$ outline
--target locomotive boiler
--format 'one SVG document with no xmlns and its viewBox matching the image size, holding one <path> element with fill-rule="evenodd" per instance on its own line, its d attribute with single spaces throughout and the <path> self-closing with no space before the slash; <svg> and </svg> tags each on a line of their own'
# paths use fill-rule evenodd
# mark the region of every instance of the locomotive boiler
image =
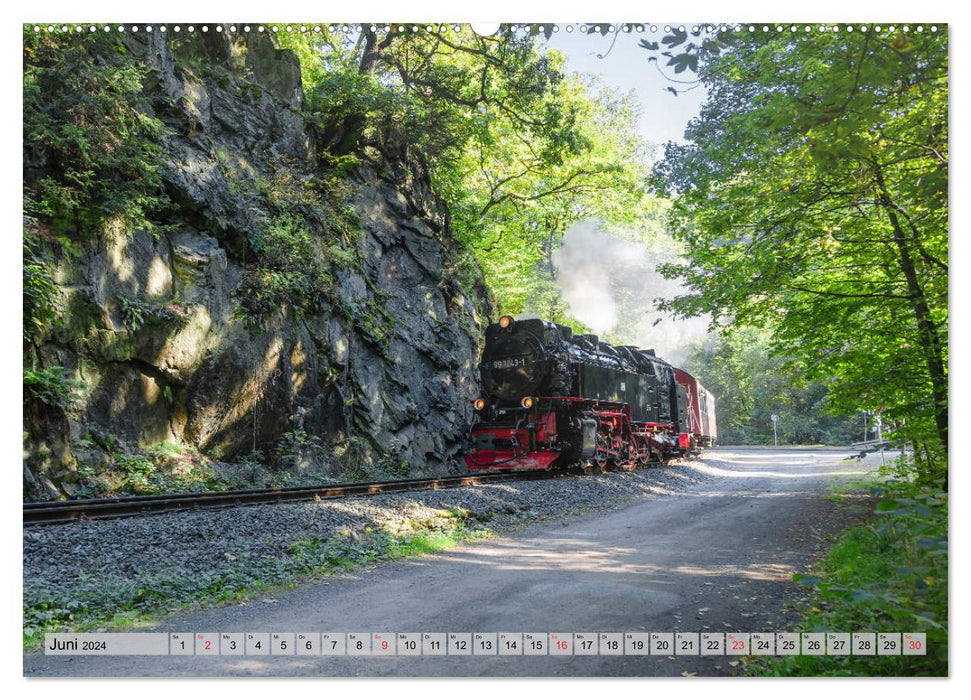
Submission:
<svg viewBox="0 0 971 700">
<path fill-rule="evenodd" d="M 506 315 L 486 329 L 485 345 L 480 367 L 482 396 L 473 402 L 476 410 L 465 460 L 469 470 L 517 470 L 561 468 L 576 463 L 604 464 L 608 462 L 631 465 L 665 461 L 713 444 L 717 436 L 714 411 L 714 397 L 692 376 L 657 357 L 653 350 L 644 350 L 631 346 L 613 346 L 592 335 L 574 334 L 571 328 L 537 319 L 517 320 Z"/>
</svg>

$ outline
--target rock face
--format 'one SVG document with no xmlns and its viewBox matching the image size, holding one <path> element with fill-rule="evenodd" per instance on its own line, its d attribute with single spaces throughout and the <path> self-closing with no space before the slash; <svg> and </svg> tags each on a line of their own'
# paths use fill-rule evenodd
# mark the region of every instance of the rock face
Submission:
<svg viewBox="0 0 971 700">
<path fill-rule="evenodd" d="M 455 253 L 445 213 L 416 162 L 376 156 L 356 166 L 342 184 L 342 205 L 359 222 L 353 236 L 337 238 L 327 207 L 301 209 L 334 281 L 322 307 L 307 315 L 282 306 L 255 326 L 238 314 L 241 286 L 254 261 L 252 242 L 267 225 L 273 193 L 259 187 L 275 178 L 311 184 L 320 173 L 314 135 L 299 112 L 304 102 L 298 62 L 290 52 L 277 50 L 265 34 L 233 39 L 212 33 L 176 40 L 157 33 L 127 37 L 129 49 L 150 67 L 147 85 L 157 116 L 172 130 L 163 143 L 166 187 L 176 211 L 162 233 L 108 229 L 84 246 L 79 255 L 59 259 L 54 276 L 60 291 L 61 322 L 36 350 L 42 366 L 65 366 L 82 387 L 80 405 L 61 416 L 38 417 L 36 407 L 25 409 L 25 489 L 29 498 L 56 497 L 70 492 L 71 473 L 84 462 L 89 436 L 113 436 L 141 447 L 165 441 L 183 442 L 227 461 L 259 449 L 267 451 L 284 433 L 298 429 L 318 438 L 338 470 L 349 458 L 393 463 L 428 473 L 447 470 L 462 446 L 476 393 L 482 300 L 471 297 L 447 271 Z M 338 258 L 348 265 L 326 263 L 324 240 L 338 240 Z M 376 315 L 384 331 L 375 332 Z"/>
</svg>

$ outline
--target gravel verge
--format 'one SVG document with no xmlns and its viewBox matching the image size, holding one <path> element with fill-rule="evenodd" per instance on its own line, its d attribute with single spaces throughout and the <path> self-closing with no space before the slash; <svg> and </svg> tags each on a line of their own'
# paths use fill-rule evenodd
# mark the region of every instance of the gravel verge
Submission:
<svg viewBox="0 0 971 700">
<path fill-rule="evenodd" d="M 118 612 L 135 616 L 170 611 L 201 603 L 238 600 L 277 585 L 389 558 L 388 542 L 401 543 L 414 533 L 431 532 L 462 539 L 505 532 L 542 520 L 616 507 L 636 499 L 661 497 L 715 477 L 702 459 L 662 468 L 579 477 L 470 486 L 446 490 L 347 498 L 339 500 L 195 510 L 129 518 L 24 528 L 23 545 L 25 642 L 32 645 L 41 631 L 85 628 L 119 621 Z"/>
</svg>

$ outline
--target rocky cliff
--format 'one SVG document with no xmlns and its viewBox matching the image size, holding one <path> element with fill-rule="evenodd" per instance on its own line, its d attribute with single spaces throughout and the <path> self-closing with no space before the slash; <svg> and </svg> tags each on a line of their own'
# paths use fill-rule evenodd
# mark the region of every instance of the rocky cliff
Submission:
<svg viewBox="0 0 971 700">
<path fill-rule="evenodd" d="M 30 499 L 68 496 L 77 491 L 79 467 L 110 460 L 109 451 L 163 443 L 188 444 L 214 459 L 231 461 L 257 450 L 268 457 L 283 435 L 313 447 L 311 458 L 337 474 L 357 461 L 395 466 L 398 472 L 439 472 L 452 468 L 470 419 L 470 402 L 477 392 L 477 367 L 484 292 L 465 289 L 453 273 L 458 254 L 449 232 L 446 209 L 432 191 L 419 159 L 408 154 L 406 144 L 367 152 L 338 171 L 322 167 L 321 138 L 304 120 L 300 68 L 294 56 L 260 34 L 229 38 L 224 32 L 178 39 L 158 33 L 126 37 L 125 46 L 144 66 L 152 116 L 166 124 L 159 161 L 167 197 L 173 204 L 161 226 L 143 229 L 119 224 L 86 236 L 71 252 L 54 255 L 52 277 L 58 288 L 58 321 L 30 347 L 25 364 L 66 368 L 77 399 L 65 410 L 25 398 L 25 493 Z M 259 265 L 274 226 L 305 243 L 313 287 L 303 293 L 315 303 L 260 304 L 259 293 L 269 273 Z M 28 143 L 25 165 L 28 185 L 46 165 L 34 163 Z M 292 255 L 286 240 L 279 259 Z"/>
</svg>

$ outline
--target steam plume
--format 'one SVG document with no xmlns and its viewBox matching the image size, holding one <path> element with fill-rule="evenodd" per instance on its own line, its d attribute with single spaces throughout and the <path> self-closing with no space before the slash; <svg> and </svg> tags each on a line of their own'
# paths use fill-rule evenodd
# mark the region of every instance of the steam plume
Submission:
<svg viewBox="0 0 971 700">
<path fill-rule="evenodd" d="M 649 246 L 624 239 L 601 229 L 596 221 L 584 221 L 574 225 L 565 233 L 561 246 L 554 254 L 554 263 L 558 269 L 556 282 L 571 315 L 612 342 L 656 349 L 658 355 L 675 364 L 682 363 L 691 347 L 707 336 L 708 317 L 676 320 L 658 311 L 654 300 L 658 298 L 672 298 L 685 290 L 678 281 L 665 279 L 656 271 L 657 264 L 675 259 L 673 254 L 664 250 L 662 245 Z"/>
</svg>

